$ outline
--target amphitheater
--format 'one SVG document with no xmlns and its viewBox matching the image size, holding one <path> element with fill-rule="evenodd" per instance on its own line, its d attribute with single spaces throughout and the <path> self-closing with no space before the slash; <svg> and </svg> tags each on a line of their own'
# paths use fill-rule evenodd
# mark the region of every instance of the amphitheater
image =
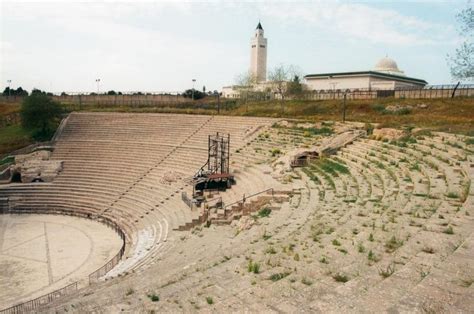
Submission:
<svg viewBox="0 0 474 314">
<path fill-rule="evenodd" d="M 0 272 L 0 313 L 43 312 L 59 313 L 182 312 L 474 312 L 474 184 L 474 145 L 465 136 L 445 133 L 413 132 L 398 140 L 364 134 L 364 123 L 307 123 L 270 118 L 136 113 L 71 113 L 62 123 L 54 139 L 50 160 L 62 161 L 62 171 L 50 182 L 0 184 Z M 193 192 L 192 177 L 206 161 L 208 136 L 217 132 L 231 135 L 230 167 L 237 183 L 228 190 L 206 192 L 206 202 L 202 207 L 191 206 L 182 200 Z M 301 167 L 289 167 L 292 154 L 316 147 L 349 130 L 359 130 L 358 135 L 324 158 L 318 158 Z M 214 206 L 216 199 L 225 207 Z"/>
</svg>

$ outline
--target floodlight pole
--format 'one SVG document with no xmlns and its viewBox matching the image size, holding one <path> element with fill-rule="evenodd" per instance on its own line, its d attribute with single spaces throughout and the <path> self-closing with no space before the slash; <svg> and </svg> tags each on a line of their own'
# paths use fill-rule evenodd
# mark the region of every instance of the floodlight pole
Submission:
<svg viewBox="0 0 474 314">
<path fill-rule="evenodd" d="M 9 99 L 11 96 L 11 87 L 10 86 L 12 81 L 11 80 L 7 80 L 9 91 Z"/>
<path fill-rule="evenodd" d="M 345 92 L 343 96 L 343 116 L 342 120 L 343 124 L 345 122 L 346 110 L 346 97 L 347 93 Z"/>
</svg>

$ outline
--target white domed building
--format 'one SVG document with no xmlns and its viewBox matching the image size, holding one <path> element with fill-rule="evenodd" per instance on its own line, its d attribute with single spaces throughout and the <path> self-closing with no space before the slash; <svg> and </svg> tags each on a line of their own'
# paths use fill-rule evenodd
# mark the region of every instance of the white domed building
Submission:
<svg viewBox="0 0 474 314">
<path fill-rule="evenodd" d="M 397 63 L 392 59 L 388 57 L 384 57 L 378 61 L 373 69 L 368 71 L 345 72 L 331 73 L 309 74 L 304 77 L 307 85 L 307 89 L 315 91 L 327 90 L 392 90 L 401 89 L 422 88 L 428 83 L 424 80 L 406 76 L 398 67 Z"/>
</svg>

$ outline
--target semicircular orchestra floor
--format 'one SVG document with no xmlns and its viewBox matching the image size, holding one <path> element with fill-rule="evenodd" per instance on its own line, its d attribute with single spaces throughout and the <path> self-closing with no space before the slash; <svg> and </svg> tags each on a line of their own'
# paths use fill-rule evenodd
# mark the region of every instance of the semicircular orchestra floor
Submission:
<svg viewBox="0 0 474 314">
<path fill-rule="evenodd" d="M 115 231 L 98 222 L 82 218 L 68 216 L 50 215 L 0 215 L 0 292 L 0 310 L 21 302 L 29 300 L 61 288 L 73 282 L 87 280 L 89 274 L 101 267 L 117 253 L 122 245 L 122 241 Z"/>
</svg>

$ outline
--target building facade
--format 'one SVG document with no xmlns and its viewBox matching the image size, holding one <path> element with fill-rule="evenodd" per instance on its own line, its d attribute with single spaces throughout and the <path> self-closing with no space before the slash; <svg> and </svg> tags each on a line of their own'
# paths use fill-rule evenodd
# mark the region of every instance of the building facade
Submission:
<svg viewBox="0 0 474 314">
<path fill-rule="evenodd" d="M 264 36 L 264 31 L 262 26 L 260 22 L 259 22 L 255 30 L 255 33 L 251 40 L 251 54 L 250 71 L 252 75 L 256 78 L 257 83 L 266 82 L 267 66 L 267 40 Z"/>
<path fill-rule="evenodd" d="M 422 88 L 428 83 L 425 80 L 409 77 L 405 75 L 403 71 L 399 70 L 395 61 L 387 57 L 378 61 L 373 70 L 366 71 L 348 72 L 309 74 L 304 77 L 307 90 L 314 91 L 349 90 L 394 90 L 399 89 Z"/>
</svg>

